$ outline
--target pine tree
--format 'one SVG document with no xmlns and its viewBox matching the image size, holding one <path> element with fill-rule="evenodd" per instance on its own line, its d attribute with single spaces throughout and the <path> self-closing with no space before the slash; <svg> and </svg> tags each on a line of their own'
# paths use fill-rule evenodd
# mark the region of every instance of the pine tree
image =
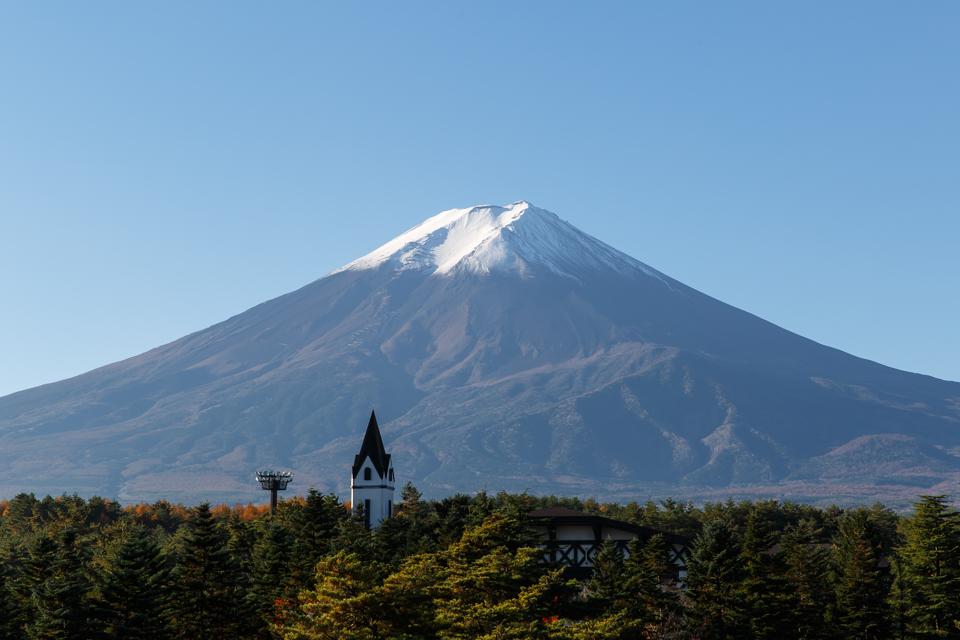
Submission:
<svg viewBox="0 0 960 640">
<path fill-rule="evenodd" d="M 676 585 L 676 568 L 669 559 L 666 545 L 662 535 L 656 535 L 644 543 L 637 538 L 627 542 L 627 554 L 612 540 L 607 539 L 593 560 L 593 575 L 586 588 L 589 594 L 587 613 L 603 614 L 596 618 L 575 625 L 576 637 L 596 639 L 632 638 L 674 634 L 679 631 L 680 615 L 679 591 Z"/>
<path fill-rule="evenodd" d="M 292 618 L 282 628 L 283 637 L 292 640 L 364 640 L 389 637 L 388 604 L 382 593 L 383 572 L 380 565 L 349 551 L 341 551 L 330 557 L 324 557 L 317 563 L 316 588 L 300 593 L 301 614 Z"/>
<path fill-rule="evenodd" d="M 176 636 L 184 640 L 224 640 L 247 637 L 249 629 L 244 626 L 243 597 L 238 585 L 241 578 L 239 568 L 228 547 L 229 537 L 214 520 L 207 502 L 196 508 L 192 522 L 193 530 L 186 536 L 182 555 L 174 572 L 175 585 L 172 601 L 172 623 Z"/>
<path fill-rule="evenodd" d="M 37 611 L 34 599 L 34 594 L 47 580 L 51 579 L 58 548 L 56 541 L 47 535 L 35 536 L 29 545 L 27 555 L 22 560 L 19 578 L 9 586 L 18 605 L 18 622 L 24 630 L 31 629 L 37 617 Z"/>
<path fill-rule="evenodd" d="M 444 549 L 459 540 L 471 521 L 472 517 L 471 511 L 474 498 L 468 495 L 459 493 L 434 504 L 434 508 L 437 521 L 436 532 L 438 545 Z"/>
<path fill-rule="evenodd" d="M 291 553 L 293 544 L 289 532 L 279 524 L 270 524 L 254 548 L 252 556 L 252 587 L 247 597 L 250 602 L 250 608 L 259 612 L 270 629 L 279 627 L 285 613 L 295 608 L 299 591 L 299 586 L 291 569 Z"/>
<path fill-rule="evenodd" d="M 627 581 L 624 556 L 623 550 L 610 538 L 603 542 L 599 551 L 594 556 L 592 564 L 592 576 L 586 587 L 591 600 L 599 610 L 610 613 L 623 609 L 630 594 L 630 586 Z"/>
<path fill-rule="evenodd" d="M 741 555 L 744 573 L 743 584 L 743 594 L 746 623 L 750 630 L 750 635 L 757 640 L 771 640 L 781 638 L 786 631 L 784 611 L 784 581 L 776 566 L 776 560 L 770 552 L 774 545 L 774 539 L 755 510 L 748 516 L 746 530 L 741 541 Z"/>
<path fill-rule="evenodd" d="M 262 533 L 258 523 L 245 521 L 234 515 L 228 520 L 222 522 L 221 526 L 225 528 L 229 538 L 228 547 L 234 560 L 238 566 L 242 575 L 241 584 L 244 588 L 248 588 L 252 585 L 253 563 L 253 555 L 254 549 Z"/>
<path fill-rule="evenodd" d="M 627 588 L 633 599 L 627 609 L 627 613 L 630 618 L 641 622 L 648 637 L 676 637 L 683 629 L 683 620 L 677 567 L 673 564 L 669 548 L 663 536 L 658 534 L 643 543 L 638 539 L 631 540 L 628 544 L 628 555 L 625 561 L 625 574 L 627 581 Z"/>
<path fill-rule="evenodd" d="M 351 514 L 339 523 L 336 536 L 330 541 L 330 553 L 332 554 L 344 551 L 356 554 L 361 557 L 371 560 L 377 559 L 374 536 L 373 532 L 366 525 L 362 505 L 359 505 Z"/>
<path fill-rule="evenodd" d="M 390 593 L 408 578 L 415 584 L 425 576 L 436 575 L 430 587 L 419 592 L 433 597 L 435 610 L 432 626 L 444 637 L 534 638 L 546 632 L 545 620 L 555 614 L 555 606 L 570 595 L 570 586 L 561 581 L 561 571 L 542 562 L 543 552 L 533 540 L 522 515 L 512 510 L 494 513 L 479 526 L 466 531 L 460 541 L 439 553 L 411 558 L 398 573 L 385 580 L 385 587 Z M 438 558 L 434 566 L 417 561 L 430 556 Z"/>
<path fill-rule="evenodd" d="M 36 584 L 32 591 L 32 600 L 36 613 L 33 622 L 28 628 L 28 637 L 47 640 L 90 640 L 99 637 L 96 612 L 88 597 L 91 587 L 86 575 L 85 559 L 79 544 L 77 533 L 71 529 L 65 529 L 58 538 L 56 551 L 46 579 Z"/>
<path fill-rule="evenodd" d="M 291 570 L 300 589 L 310 588 L 315 577 L 317 562 L 330 552 L 330 545 L 339 532 L 341 523 L 350 516 L 335 494 L 322 495 L 311 487 L 304 504 L 291 519 L 290 525 L 295 539 L 292 551 L 292 565 Z"/>
<path fill-rule="evenodd" d="M 484 488 L 473 497 L 469 506 L 465 524 L 467 529 L 481 525 L 487 518 L 495 513 L 497 509 L 495 501 L 488 493 L 484 484 Z M 412 483 L 407 485 L 412 487 Z"/>
<path fill-rule="evenodd" d="M 12 573 L 5 564 L 0 563 L 0 640 L 24 640 L 25 636 L 21 615 L 21 610 L 18 604 L 18 598 L 12 587 Z"/>
<path fill-rule="evenodd" d="M 440 524 L 438 516 L 422 498 L 422 496 L 409 481 L 401 491 L 402 502 L 398 504 L 394 517 L 388 519 L 377 528 L 374 539 L 377 557 L 390 565 L 397 566 L 406 558 L 416 554 L 429 552 L 437 549 L 437 530 Z"/>
<path fill-rule="evenodd" d="M 830 582 L 830 556 L 826 549 L 816 543 L 812 524 L 805 521 L 786 531 L 780 542 L 781 550 L 778 556 L 779 566 L 784 584 L 781 612 L 783 618 L 784 636 L 798 640 L 827 640 L 838 636 L 834 625 L 835 609 L 835 595 Z"/>
<path fill-rule="evenodd" d="M 416 555 L 406 559 L 397 571 L 388 575 L 385 566 L 375 560 L 350 551 L 355 544 L 318 563 L 316 589 L 301 594 L 302 614 L 284 628 L 284 637 L 291 639 L 331 640 L 341 638 L 352 640 L 379 638 L 532 638 L 544 636 L 553 607 L 571 594 L 560 580 L 560 572 L 542 563 L 542 549 L 523 545 L 523 525 L 498 512 L 491 516 L 480 526 L 466 531 L 460 541 L 441 551 Z"/>
<path fill-rule="evenodd" d="M 24 537 L 35 531 L 39 515 L 39 502 L 33 493 L 20 493 L 9 501 L 3 517 L 4 527 L 19 536 Z"/>
<path fill-rule="evenodd" d="M 101 575 L 98 602 L 107 637 L 128 640 L 164 640 L 171 637 L 167 616 L 167 609 L 171 587 L 169 573 L 159 547 L 152 540 L 146 530 L 139 526 L 134 526 L 123 532 L 123 536 L 118 545 L 107 557 Z"/>
<path fill-rule="evenodd" d="M 839 621 L 847 637 L 863 640 L 879 640 L 891 637 L 892 631 L 888 601 L 890 590 L 889 572 L 880 567 L 882 556 L 882 540 L 879 529 L 873 524 L 866 510 L 858 509 L 847 513 L 839 522 L 839 532 L 834 542 L 837 579 L 836 591 Z"/>
<path fill-rule="evenodd" d="M 684 581 L 687 587 L 686 594 L 692 604 L 689 617 L 703 637 L 713 640 L 730 640 L 748 637 L 743 589 L 744 568 L 739 540 L 722 520 L 712 520 L 705 525 L 701 534 L 696 538 L 687 566 L 687 575 Z"/>
<path fill-rule="evenodd" d="M 911 636 L 935 638 L 960 638 L 960 528 L 958 512 L 947 505 L 948 495 L 921 496 L 921 502 L 914 503 L 915 513 L 905 524 L 905 543 L 897 549 L 903 569 L 907 595 L 907 630 Z"/>
<path fill-rule="evenodd" d="M 909 583 L 903 563 L 894 551 L 890 563 L 890 570 L 892 581 L 891 592 L 889 600 L 891 609 L 891 617 L 894 637 L 900 640 L 906 640 L 907 632 L 907 618 L 910 605 Z"/>
</svg>

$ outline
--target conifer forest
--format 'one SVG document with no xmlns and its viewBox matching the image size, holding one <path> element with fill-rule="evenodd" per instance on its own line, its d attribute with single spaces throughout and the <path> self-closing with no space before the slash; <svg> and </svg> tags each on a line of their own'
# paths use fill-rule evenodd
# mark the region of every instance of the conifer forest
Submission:
<svg viewBox="0 0 960 640">
<path fill-rule="evenodd" d="M 645 639 L 851 639 L 960 638 L 960 517 L 946 496 L 920 496 L 907 517 L 876 503 L 872 508 L 826 509 L 776 500 L 694 504 L 672 500 L 624 505 L 522 494 L 460 494 L 438 501 L 426 500 L 408 483 L 393 517 L 372 531 L 336 497 L 311 490 L 306 497 L 281 501 L 276 516 L 255 505 L 185 507 L 165 502 L 124 506 L 98 497 L 20 495 L 0 502 L 0 640 L 53 639 L 313 640 L 550 638 L 568 640 Z M 583 582 L 567 578 L 561 565 L 548 563 L 526 512 L 552 506 L 566 507 L 683 536 L 692 541 L 686 576 L 679 577 L 661 536 L 629 544 L 626 553 L 608 540 L 595 556 L 593 577 Z"/>
</svg>

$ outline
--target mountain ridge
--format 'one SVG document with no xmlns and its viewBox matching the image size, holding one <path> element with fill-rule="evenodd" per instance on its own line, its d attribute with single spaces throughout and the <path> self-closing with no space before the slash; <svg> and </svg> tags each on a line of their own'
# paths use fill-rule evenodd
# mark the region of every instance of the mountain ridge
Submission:
<svg viewBox="0 0 960 640">
<path fill-rule="evenodd" d="M 799 482 L 841 487 L 833 465 L 804 464 L 864 436 L 900 434 L 921 444 L 910 460 L 931 460 L 925 477 L 952 488 L 960 450 L 960 384 L 892 369 L 817 343 L 702 294 L 578 230 L 550 213 L 522 201 L 506 207 L 477 207 L 443 212 L 359 259 L 307 285 L 168 344 L 77 377 L 0 398 L 0 484 L 5 490 L 95 491 L 129 500 L 166 495 L 260 497 L 246 478 L 257 464 L 277 457 L 297 473 L 298 484 L 343 492 L 369 410 L 375 407 L 400 478 L 411 479 L 430 495 L 488 487 L 640 497 L 675 488 L 690 495 L 722 489 L 761 487 L 770 495 Z M 30 465 L 37 457 L 54 461 L 41 475 Z M 537 245 L 544 226 L 555 234 Z M 813 472 L 832 468 L 825 481 Z"/>
</svg>

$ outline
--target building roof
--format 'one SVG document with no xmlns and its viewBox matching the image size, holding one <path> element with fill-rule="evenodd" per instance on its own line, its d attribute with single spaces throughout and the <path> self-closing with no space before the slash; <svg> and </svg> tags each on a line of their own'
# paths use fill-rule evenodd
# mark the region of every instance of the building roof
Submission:
<svg viewBox="0 0 960 640">
<path fill-rule="evenodd" d="M 551 507 L 543 509 L 532 511 L 526 515 L 530 518 L 540 520 L 553 525 L 572 524 L 595 525 L 608 527 L 633 533 L 644 539 L 660 534 L 668 542 L 689 547 L 692 542 L 685 537 L 625 522 L 562 507 Z"/>
<path fill-rule="evenodd" d="M 548 507 L 548 508 L 532 511 L 527 514 L 529 517 L 538 518 L 567 517 L 580 517 L 590 515 L 583 512 L 561 507 Z"/>
<path fill-rule="evenodd" d="M 365 459 L 369 457 L 380 477 L 384 478 L 390 462 L 390 455 L 386 453 L 374 411 L 372 412 L 360 451 L 355 457 L 355 461 L 352 470 L 352 477 L 357 477 Z"/>
</svg>

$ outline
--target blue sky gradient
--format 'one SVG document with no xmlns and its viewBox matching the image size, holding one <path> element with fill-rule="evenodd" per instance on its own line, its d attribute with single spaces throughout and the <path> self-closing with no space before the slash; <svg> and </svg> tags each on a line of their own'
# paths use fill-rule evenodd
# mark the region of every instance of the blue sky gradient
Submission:
<svg viewBox="0 0 960 640">
<path fill-rule="evenodd" d="M 179 338 L 316 279 L 444 209 L 526 199 L 692 287 L 822 343 L 902 369 L 960 381 L 960 3 L 901 3 L 424 3 L 4 3 L 0 13 L 0 395 L 69 377 Z"/>
</svg>

